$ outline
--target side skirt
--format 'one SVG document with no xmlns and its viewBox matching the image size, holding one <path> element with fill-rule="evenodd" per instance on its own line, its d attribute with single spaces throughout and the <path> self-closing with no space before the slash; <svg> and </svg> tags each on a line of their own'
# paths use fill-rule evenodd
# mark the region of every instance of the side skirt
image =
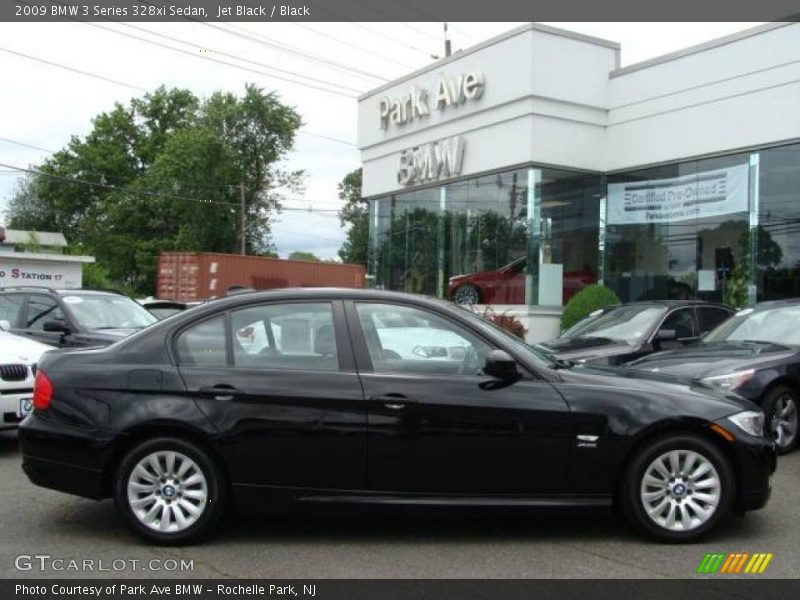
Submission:
<svg viewBox="0 0 800 600">
<path fill-rule="evenodd" d="M 583 496 L 561 495 L 540 496 L 444 495 L 406 493 L 378 493 L 367 491 L 344 491 L 317 489 L 310 489 L 234 484 L 234 493 L 237 499 L 249 504 L 255 501 L 283 503 L 320 504 L 379 505 L 389 506 L 496 507 L 595 507 L 604 508 L 612 506 L 613 499 L 611 495 L 599 496 Z"/>
</svg>

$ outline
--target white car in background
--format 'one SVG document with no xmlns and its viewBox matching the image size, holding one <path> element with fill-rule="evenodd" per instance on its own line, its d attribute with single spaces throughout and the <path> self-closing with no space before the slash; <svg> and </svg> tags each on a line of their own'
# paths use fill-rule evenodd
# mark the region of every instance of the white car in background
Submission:
<svg viewBox="0 0 800 600">
<path fill-rule="evenodd" d="M 21 420 L 32 411 L 32 404 L 34 381 L 37 365 L 42 355 L 54 347 L 8 333 L 6 330 L 8 323 L 0 320 L 0 430 L 16 428 Z"/>
</svg>

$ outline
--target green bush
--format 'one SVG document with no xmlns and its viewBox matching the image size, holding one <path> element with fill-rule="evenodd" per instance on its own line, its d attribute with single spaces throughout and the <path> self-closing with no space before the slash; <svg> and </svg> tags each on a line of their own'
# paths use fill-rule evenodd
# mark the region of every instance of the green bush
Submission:
<svg viewBox="0 0 800 600">
<path fill-rule="evenodd" d="M 591 313 L 600 308 L 610 305 L 620 303 L 618 296 L 610 289 L 602 285 L 590 285 L 579 291 L 567 304 L 562 312 L 561 327 L 563 331 L 571 327 L 586 317 Z"/>
</svg>

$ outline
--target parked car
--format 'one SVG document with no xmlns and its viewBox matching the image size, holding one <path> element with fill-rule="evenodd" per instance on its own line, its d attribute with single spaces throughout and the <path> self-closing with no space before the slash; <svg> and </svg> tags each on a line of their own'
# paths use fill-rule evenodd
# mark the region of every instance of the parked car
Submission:
<svg viewBox="0 0 800 600">
<path fill-rule="evenodd" d="M 137 301 L 159 320 L 163 319 L 183 311 L 199 303 L 195 302 L 191 303 L 169 300 L 162 300 L 151 298 L 146 298 Z"/>
<path fill-rule="evenodd" d="M 21 420 L 32 411 L 32 401 L 35 375 L 38 362 L 43 354 L 53 348 L 46 345 L 11 334 L 5 331 L 8 321 L 0 321 L 0 414 L 2 418 L 0 422 L 0 430 L 16 428 Z"/>
<path fill-rule="evenodd" d="M 685 300 L 664 300 L 639 302 L 609 306 L 595 311 L 555 339 L 538 344 L 537 348 L 558 359 L 599 364 L 620 365 L 654 352 L 684 346 L 699 341 L 701 337 L 734 314 L 734 309 L 722 304 Z"/>
<path fill-rule="evenodd" d="M 448 292 L 448 297 L 453 301 L 460 304 L 525 304 L 525 280 L 527 264 L 527 257 L 521 257 L 496 270 L 454 276 L 449 279 Z M 564 293 L 563 301 L 566 302 L 585 286 L 595 283 L 597 277 L 594 272 L 564 272 Z"/>
<path fill-rule="evenodd" d="M 80 289 L 54 289 L 35 287 L 0 287 L 0 318 L 9 321 L 9 331 L 17 335 L 57 347 L 81 347 L 109 345 L 157 321 L 156 317 L 135 301 L 119 293 L 108 291 Z"/>
<path fill-rule="evenodd" d="M 630 369 L 674 375 L 693 380 L 716 388 L 735 392 L 761 406 L 767 418 L 768 429 L 774 437 L 781 453 L 789 452 L 798 442 L 798 404 L 800 396 L 800 299 L 794 299 L 761 303 L 752 308 L 746 308 L 708 334 L 699 345 L 655 354 L 629 364 Z"/>
<path fill-rule="evenodd" d="M 617 506 L 644 532 L 660 540 L 689 541 L 709 531 L 728 513 L 763 508 L 770 494 L 770 476 L 776 465 L 775 443 L 763 433 L 763 414 L 753 403 L 732 393 L 633 370 L 582 366 L 567 368 L 470 311 L 447 302 L 403 294 L 370 290 L 300 289 L 244 294 L 220 299 L 158 323 L 103 349 L 47 353 L 37 374 L 33 414 L 22 424 L 20 436 L 24 470 L 34 484 L 92 498 L 112 497 L 133 530 L 154 543 L 186 543 L 209 531 L 234 501 L 237 507 L 263 509 L 268 502 L 449 506 Z M 414 350 L 415 345 L 446 347 L 447 353 Z M 251 332 L 243 344 L 239 332 Z"/>
</svg>

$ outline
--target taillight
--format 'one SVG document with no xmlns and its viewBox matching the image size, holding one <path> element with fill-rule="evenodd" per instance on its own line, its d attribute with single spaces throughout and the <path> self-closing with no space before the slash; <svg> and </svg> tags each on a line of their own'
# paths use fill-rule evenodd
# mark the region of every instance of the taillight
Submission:
<svg viewBox="0 0 800 600">
<path fill-rule="evenodd" d="M 53 390 L 52 382 L 43 371 L 38 370 L 35 379 L 33 399 L 33 405 L 35 410 L 48 410 L 50 406 Z"/>
</svg>

